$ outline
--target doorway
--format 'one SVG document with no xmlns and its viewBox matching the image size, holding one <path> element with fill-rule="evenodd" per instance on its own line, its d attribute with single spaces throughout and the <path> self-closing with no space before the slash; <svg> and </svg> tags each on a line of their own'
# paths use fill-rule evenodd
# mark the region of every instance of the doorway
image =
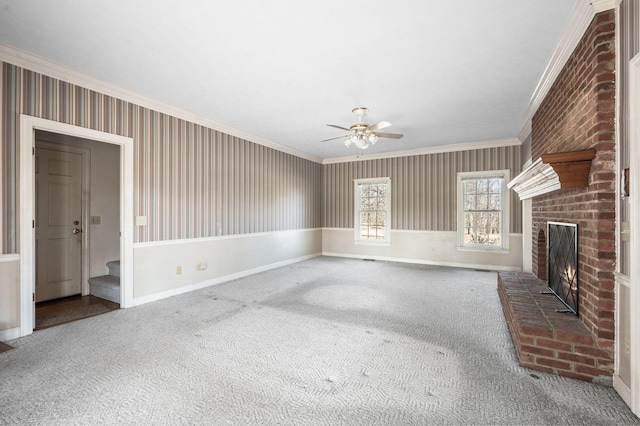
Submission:
<svg viewBox="0 0 640 426">
<path fill-rule="evenodd" d="M 35 261 L 36 265 L 35 290 L 35 330 L 41 329 L 103 313 L 119 308 L 119 300 L 107 300 L 100 297 L 100 289 L 93 288 L 91 277 L 102 276 L 106 273 L 108 263 L 120 260 L 119 228 L 120 202 L 120 146 L 61 134 L 36 130 L 35 165 L 35 234 L 36 244 Z"/>
<path fill-rule="evenodd" d="M 120 257 L 121 279 L 120 307 L 125 308 L 133 305 L 132 277 L 133 273 L 133 139 L 117 135 L 25 115 L 21 115 L 20 138 L 20 215 L 21 219 L 19 228 L 21 285 L 20 290 L 21 309 L 20 318 L 20 336 L 32 334 L 35 325 L 36 277 L 36 260 L 35 205 L 36 201 L 35 174 L 35 152 L 37 131 L 49 132 L 59 136 L 81 138 L 103 146 L 107 144 L 116 145 L 119 170 L 116 178 L 119 182 L 117 207 L 118 227 L 115 232 L 117 251 Z M 91 220 L 100 220 L 89 216 L 89 208 L 83 213 L 85 220 L 78 225 L 89 224 Z M 81 261 L 88 272 L 92 267 L 89 261 L 91 256 L 85 255 Z M 83 287 L 87 280 L 83 277 Z M 88 295 L 88 287 L 83 291 Z M 84 231 L 81 235 L 88 235 Z"/>
</svg>

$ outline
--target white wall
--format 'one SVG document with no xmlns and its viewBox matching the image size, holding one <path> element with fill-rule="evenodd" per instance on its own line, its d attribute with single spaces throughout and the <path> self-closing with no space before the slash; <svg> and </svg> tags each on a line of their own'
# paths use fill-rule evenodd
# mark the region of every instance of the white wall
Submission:
<svg viewBox="0 0 640 426">
<path fill-rule="evenodd" d="M 522 234 L 511 234 L 509 244 L 510 249 L 506 252 L 473 251 L 457 249 L 457 233 L 444 231 L 411 231 L 391 230 L 391 245 L 385 246 L 356 244 L 354 240 L 354 228 L 324 228 L 322 232 L 322 249 L 323 255 L 396 261 L 482 269 L 487 270 L 514 270 L 518 271 L 522 269 Z"/>
<path fill-rule="evenodd" d="M 91 150 L 91 177 L 90 200 L 90 216 L 100 216 L 101 224 L 90 225 L 90 267 L 89 276 L 92 277 L 107 274 L 106 262 L 120 259 L 120 178 L 119 166 L 120 162 L 120 155 L 119 146 L 103 143 L 92 142 L 90 146 Z"/>
</svg>

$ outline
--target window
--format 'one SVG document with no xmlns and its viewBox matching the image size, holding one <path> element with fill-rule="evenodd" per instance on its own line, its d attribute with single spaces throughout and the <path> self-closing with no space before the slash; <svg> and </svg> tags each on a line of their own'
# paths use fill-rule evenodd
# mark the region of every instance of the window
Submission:
<svg viewBox="0 0 640 426">
<path fill-rule="evenodd" d="M 506 186 L 509 176 L 509 170 L 499 170 L 501 171 L 471 172 L 458 173 L 458 247 L 488 249 L 508 249 L 509 211 L 509 198 Z"/>
<path fill-rule="evenodd" d="M 382 243 L 388 243 L 390 240 L 389 230 L 390 216 L 389 212 L 390 202 L 390 178 L 376 178 L 374 179 L 358 179 L 354 180 L 355 186 L 355 236 L 356 242 Z"/>
</svg>

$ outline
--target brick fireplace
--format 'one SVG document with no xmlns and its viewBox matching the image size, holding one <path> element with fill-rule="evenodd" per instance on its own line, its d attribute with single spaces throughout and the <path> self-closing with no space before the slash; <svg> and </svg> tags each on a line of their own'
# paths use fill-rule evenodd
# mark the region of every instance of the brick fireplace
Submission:
<svg viewBox="0 0 640 426">
<path fill-rule="evenodd" d="M 532 274 L 516 273 L 500 273 L 499 290 L 505 314 L 521 364 L 536 369 L 586 380 L 603 380 L 613 375 L 614 317 L 615 221 L 615 15 L 613 10 L 597 14 L 532 119 L 531 153 L 534 160 L 548 154 L 595 149 L 586 187 L 561 189 L 532 198 Z M 578 224 L 579 316 L 555 313 L 553 295 L 539 295 L 546 286 L 546 259 L 547 225 L 548 221 Z"/>
</svg>

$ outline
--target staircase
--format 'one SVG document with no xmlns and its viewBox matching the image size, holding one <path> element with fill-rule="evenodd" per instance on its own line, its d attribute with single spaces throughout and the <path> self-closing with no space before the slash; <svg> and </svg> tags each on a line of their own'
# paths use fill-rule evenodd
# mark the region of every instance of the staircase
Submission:
<svg viewBox="0 0 640 426">
<path fill-rule="evenodd" d="M 108 262 L 106 265 L 109 271 L 109 275 L 95 277 L 89 278 L 90 292 L 91 295 L 117 303 L 120 303 L 120 260 Z"/>
</svg>

